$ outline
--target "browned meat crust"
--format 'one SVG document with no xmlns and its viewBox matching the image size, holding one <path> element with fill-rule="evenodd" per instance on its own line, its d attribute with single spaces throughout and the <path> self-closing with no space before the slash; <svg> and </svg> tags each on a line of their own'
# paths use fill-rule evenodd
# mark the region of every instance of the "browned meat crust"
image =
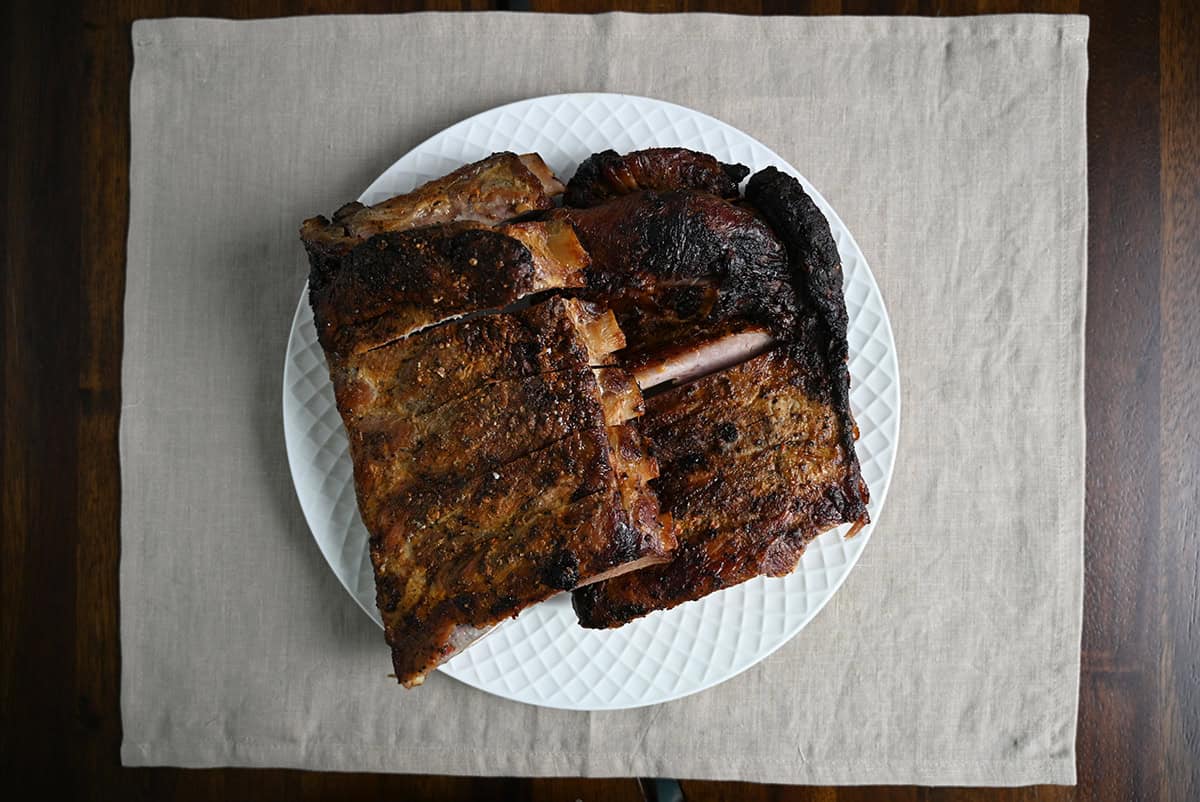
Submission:
<svg viewBox="0 0 1200 802">
<path fill-rule="evenodd" d="M 330 355 L 330 371 L 340 412 L 349 433 L 363 517 L 387 519 L 389 489 L 416 482 L 439 481 L 451 472 L 467 478 L 489 471 L 568 436 L 572 431 L 622 423 L 645 409 L 636 385 L 620 369 L 590 367 L 608 360 L 609 354 L 592 348 L 592 331 L 605 327 L 612 316 L 582 302 L 554 299 L 516 314 L 487 316 L 449 325 L 360 354 L 343 357 Z M 608 340 L 619 348 L 620 338 Z"/>
<path fill-rule="evenodd" d="M 842 266 L 828 221 L 795 178 L 770 166 L 754 175 L 747 186 L 747 200 L 757 208 L 780 235 L 786 245 L 793 274 L 793 282 L 801 298 L 814 310 L 819 321 L 818 350 L 825 358 L 831 402 L 841 422 L 842 447 L 852 456 L 852 471 L 859 481 L 846 489 L 848 496 L 858 512 L 852 520 L 866 522 L 869 493 L 860 473 L 853 446 L 858 434 L 850 409 L 850 379 L 848 367 L 848 319 L 843 290 Z"/>
<path fill-rule="evenodd" d="M 405 498 L 399 506 L 411 520 L 396 524 L 371 543 L 377 582 L 377 595 L 397 677 L 406 685 L 418 684 L 427 672 L 454 653 L 454 633 L 463 628 L 481 632 L 528 606 L 634 560 L 662 559 L 666 549 L 640 530 L 620 500 L 608 436 L 603 427 L 580 431 L 543 449 L 490 472 L 465 480 L 455 475 L 444 485 L 424 485 L 425 498 Z M 646 547 L 653 543 L 657 556 Z"/>
<path fill-rule="evenodd" d="M 411 416 L 425 414 L 464 394 L 496 382 L 589 366 L 602 367 L 613 363 L 612 352 L 623 348 L 624 340 L 611 312 L 590 303 L 552 299 L 517 313 L 479 316 L 466 322 L 438 327 L 366 352 L 332 360 L 331 369 L 340 412 L 353 421 L 375 406 L 377 397 L 386 397 L 396 410 Z"/>
<path fill-rule="evenodd" d="M 808 333 L 750 361 L 648 399 L 646 416 L 639 421 L 643 432 L 653 443 L 661 474 L 654 484 L 664 508 L 673 518 L 678 545 L 668 562 L 578 589 L 572 599 L 581 624 L 590 628 L 616 627 L 656 609 L 667 609 L 763 574 L 777 576 L 791 572 L 811 538 L 836 525 L 866 517 L 857 500 L 866 496 L 852 448 L 847 453 L 842 436 L 844 425 L 833 405 L 825 364 L 810 338 L 817 335 L 815 319 L 800 325 Z"/>
<path fill-rule="evenodd" d="M 625 195 L 590 209 L 562 209 L 552 213 L 553 218 L 569 220 L 592 261 L 584 271 L 587 287 L 582 294 L 611 306 L 630 345 L 623 356 L 631 361 L 669 345 L 678 346 L 695 332 L 737 320 L 760 326 L 779 336 L 793 327 L 798 309 L 784 246 L 775 234 L 756 214 L 705 192 L 682 190 L 663 193 L 648 191 Z"/>
<path fill-rule="evenodd" d="M 516 155 L 510 152 L 502 152 L 464 166 L 441 178 L 428 182 L 409 193 L 391 198 L 371 207 L 355 202 L 344 205 L 334 213 L 332 221 L 322 216 L 307 219 L 302 225 L 301 237 L 309 251 L 324 255 L 345 252 L 355 245 L 379 233 L 399 231 L 457 221 L 472 221 L 487 224 L 495 224 L 530 211 L 551 208 L 553 198 L 565 189 L 537 154 Z"/>
<path fill-rule="evenodd" d="M 333 216 L 306 221 L 301 231 L 311 260 L 310 299 L 350 442 L 360 509 L 370 534 L 379 602 L 398 680 L 408 686 L 503 619 L 561 590 L 572 589 L 579 620 L 586 627 L 612 627 L 764 574 L 791 572 L 811 538 L 840 523 L 865 524 L 868 493 L 854 452 L 855 426 L 850 413 L 845 312 L 838 255 L 826 221 L 795 180 L 770 168 L 750 179 L 746 201 L 731 202 L 748 170 L 685 149 L 657 149 L 619 156 L 610 150 L 587 159 L 568 188 L 566 209 L 550 208 L 561 186 L 540 158 L 501 153 L 373 208 L 351 203 Z M 565 290 L 612 308 L 612 313 L 581 300 L 554 299 L 518 313 L 477 316 L 546 290 Z M 692 379 L 707 368 L 720 371 L 644 400 L 635 377 Z"/>
<path fill-rule="evenodd" d="M 857 432 L 849 406 L 847 326 L 840 263 L 827 221 L 795 180 L 771 168 L 752 177 L 746 195 L 785 242 L 800 313 L 778 347 L 750 361 L 650 398 L 641 425 L 660 464 L 661 476 L 655 483 L 664 510 L 672 515 L 679 544 L 669 562 L 576 590 L 572 599 L 583 627 L 615 627 L 657 609 L 665 609 L 763 574 L 777 576 L 793 570 L 807 543 L 821 532 L 842 523 L 854 523 L 853 532 L 867 522 L 868 491 L 853 447 Z"/>
<path fill-rule="evenodd" d="M 378 597 L 397 677 L 406 685 L 419 684 L 427 672 L 495 624 L 527 606 L 591 578 L 664 559 L 675 543 L 649 484 L 658 470 L 635 431 L 622 424 L 645 409 L 635 381 L 617 367 L 601 367 L 623 343 L 611 314 L 581 301 L 555 298 L 518 313 L 492 315 L 452 323 L 360 353 L 327 352 L 339 410 L 348 431 L 360 512 L 370 534 Z"/>
<path fill-rule="evenodd" d="M 362 480 L 365 487 L 390 486 L 398 482 L 425 481 L 451 473 L 469 476 L 488 471 L 569 435 L 572 431 L 605 425 L 598 384 L 591 368 L 579 368 L 532 375 L 471 388 L 446 403 L 415 417 L 390 403 L 390 399 L 377 399 L 370 411 L 356 418 L 351 444 L 367 463 Z"/>
<path fill-rule="evenodd" d="M 582 286 L 586 258 L 569 227 L 551 223 L 527 223 L 490 229 L 466 222 L 376 235 L 342 256 L 323 256 L 310 252 L 310 300 L 321 345 L 328 351 L 341 354 L 362 353 L 432 325 L 470 313 L 504 307 L 528 295 L 551 289 Z"/>
<path fill-rule="evenodd" d="M 737 198 L 739 184 L 750 172 L 744 165 L 721 163 L 711 155 L 682 148 L 654 148 L 621 155 L 609 150 L 594 154 L 581 163 L 574 176 L 568 183 L 565 198 L 566 205 L 582 208 L 597 205 L 615 197 L 643 190 L 667 191 L 681 189 L 699 190 L 724 198 Z"/>
</svg>

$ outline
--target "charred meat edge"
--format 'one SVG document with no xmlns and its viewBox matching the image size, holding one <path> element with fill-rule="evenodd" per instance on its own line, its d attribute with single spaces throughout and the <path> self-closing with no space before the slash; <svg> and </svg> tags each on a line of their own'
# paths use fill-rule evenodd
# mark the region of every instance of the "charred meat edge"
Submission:
<svg viewBox="0 0 1200 802">
<path fill-rule="evenodd" d="M 815 309 L 824 329 L 826 362 L 831 378 L 832 402 L 841 422 L 842 447 L 847 455 L 849 484 L 844 489 L 854 524 L 847 537 L 851 537 L 870 521 L 868 513 L 869 490 L 862 476 L 855 449 L 858 430 L 850 408 L 850 379 L 848 367 L 848 317 L 843 290 L 842 267 L 839 254 L 827 219 L 795 178 L 773 167 L 767 167 L 751 177 L 746 190 L 746 198 L 780 236 L 786 246 L 797 292 Z"/>
<path fill-rule="evenodd" d="M 665 191 L 679 189 L 694 189 L 729 199 L 737 198 L 739 184 L 750 172 L 744 165 L 722 163 L 710 154 L 674 147 L 641 150 L 623 154 L 608 150 L 593 154 L 580 164 L 574 176 L 568 183 L 564 200 L 566 205 L 580 208 L 596 205 L 617 196 L 644 190 Z"/>
</svg>

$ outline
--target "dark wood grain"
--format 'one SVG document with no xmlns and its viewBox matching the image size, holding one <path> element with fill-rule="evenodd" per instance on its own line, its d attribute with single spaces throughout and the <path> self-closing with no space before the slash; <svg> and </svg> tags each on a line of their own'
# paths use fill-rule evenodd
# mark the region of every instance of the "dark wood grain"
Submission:
<svg viewBox="0 0 1200 802">
<path fill-rule="evenodd" d="M 1153 576 L 1160 553 L 1156 536 L 1158 525 L 1160 365 L 1158 292 L 1161 260 L 1161 203 L 1159 187 L 1158 8 L 1097 0 L 1082 9 L 1093 15 L 1089 91 L 1089 262 L 1086 383 L 1089 466 L 1108 466 L 1087 474 L 1085 624 L 1077 762 L 1081 775 L 1089 777 L 1087 798 L 1111 801 L 1147 798 L 1147 774 L 1157 760 L 1129 746 L 1131 741 L 1144 743 L 1149 754 L 1157 742 L 1157 706 L 1151 703 L 1155 654 L 1161 631 L 1147 626 L 1159 602 Z"/>
<path fill-rule="evenodd" d="M 6 786 L 40 798 L 155 799 L 642 800 L 635 779 L 610 780 L 416 777 L 265 770 L 123 769 L 120 764 L 118 619 L 119 471 L 117 450 L 128 163 L 129 24 L 138 17 L 205 15 L 241 18 L 291 14 L 514 7 L 548 11 L 730 11 L 740 13 L 958 14 L 1021 11 L 1088 13 L 1092 20 L 1088 117 L 1090 211 L 1087 344 L 1087 572 L 1077 788 L 972 789 L 795 787 L 685 781 L 688 802 L 724 800 L 947 802 L 970 801 L 1200 799 L 1200 356 L 1200 20 L 1193 0 L 1163 0 L 1160 5 L 1094 0 L 679 0 L 480 2 L 390 2 L 383 0 L 156 0 L 21 2 L 4 5 L 1 144 L 6 166 L 0 189 L 4 270 L 0 273 L 3 399 L 0 409 L 0 491 L 3 499 L 0 559 L 0 773 Z"/>
<path fill-rule="evenodd" d="M 1147 580 L 1156 583 L 1158 604 L 1150 619 L 1158 665 L 1145 704 L 1157 710 L 1158 757 L 1154 766 L 1152 791 L 1161 799 L 1200 800 L 1200 705 L 1197 701 L 1197 685 L 1200 674 L 1200 512 L 1200 342 L 1200 7 L 1191 0 L 1170 0 L 1163 4 L 1159 37 L 1162 234 L 1162 263 L 1159 284 L 1160 318 L 1160 407 L 1159 519 L 1160 574 Z"/>
</svg>

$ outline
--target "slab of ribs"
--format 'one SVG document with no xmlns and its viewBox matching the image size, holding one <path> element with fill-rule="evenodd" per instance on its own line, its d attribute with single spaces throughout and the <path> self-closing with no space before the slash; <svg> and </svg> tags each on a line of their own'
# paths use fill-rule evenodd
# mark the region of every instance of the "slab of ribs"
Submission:
<svg viewBox="0 0 1200 802">
<path fill-rule="evenodd" d="M 868 491 L 855 456 L 856 427 L 850 412 L 846 314 L 840 263 L 827 221 L 795 178 L 770 167 L 748 178 L 749 169 L 678 147 L 623 154 L 607 151 L 588 157 L 565 187 L 537 154 L 498 153 L 373 207 L 355 203 L 303 222 L 300 235 L 310 259 L 309 298 L 350 446 L 359 509 L 369 534 L 377 597 L 397 679 L 407 687 L 519 611 L 567 590 L 583 627 L 610 628 L 759 576 L 792 572 L 813 537 L 848 522 L 851 535 L 867 522 Z"/>
</svg>

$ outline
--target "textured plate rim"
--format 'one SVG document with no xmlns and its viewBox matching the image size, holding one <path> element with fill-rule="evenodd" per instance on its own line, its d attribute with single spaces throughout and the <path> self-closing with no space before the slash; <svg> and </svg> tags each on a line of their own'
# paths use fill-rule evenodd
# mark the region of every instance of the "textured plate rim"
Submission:
<svg viewBox="0 0 1200 802">
<path fill-rule="evenodd" d="M 849 559 L 820 601 L 781 636 L 776 644 L 759 652 L 745 665 L 680 691 L 651 700 L 628 704 L 584 705 L 561 704 L 522 698 L 498 688 L 483 685 L 454 671 L 449 661 L 437 669 L 457 681 L 492 695 L 512 701 L 552 709 L 591 711 L 635 709 L 678 700 L 709 689 L 738 676 L 766 659 L 795 638 L 825 607 L 836 594 L 857 565 L 885 508 L 898 454 L 902 421 L 902 376 L 889 312 L 870 265 L 852 232 L 826 198 L 794 167 L 771 148 L 743 130 L 703 112 L 665 100 L 626 93 L 581 92 L 552 94 L 522 99 L 490 108 L 453 123 L 421 141 L 392 162 L 358 195 L 361 202 L 376 191 L 387 175 L 404 159 L 457 129 L 469 126 L 483 117 L 500 114 L 528 105 L 594 98 L 619 98 L 664 106 L 695 116 L 719 127 L 729 129 L 766 152 L 775 166 L 798 179 L 830 222 L 842 231 L 862 265 L 870 291 L 879 297 L 880 325 L 886 333 L 889 345 L 888 356 L 894 365 L 895 405 L 895 434 L 880 489 L 871 487 L 873 503 L 878 506 L 874 518 L 855 539 L 861 539 L 862 545 Z M 292 320 L 284 356 L 282 407 L 287 457 L 292 483 L 311 535 L 327 564 L 346 592 L 377 626 L 382 627 L 377 610 L 366 605 L 334 566 L 335 557 L 327 551 L 326 543 L 317 535 L 298 481 L 297 447 L 293 447 L 291 430 L 288 424 L 288 380 L 291 373 L 291 344 L 307 300 L 308 284 L 305 280 Z M 844 525 L 835 530 L 840 533 L 846 529 Z"/>
</svg>

